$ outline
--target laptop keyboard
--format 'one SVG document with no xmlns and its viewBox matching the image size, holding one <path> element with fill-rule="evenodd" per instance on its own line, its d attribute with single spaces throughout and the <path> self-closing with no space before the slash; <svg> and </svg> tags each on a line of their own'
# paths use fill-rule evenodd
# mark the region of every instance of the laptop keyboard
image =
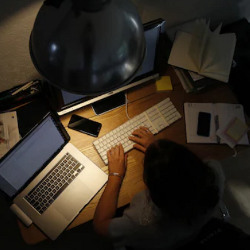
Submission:
<svg viewBox="0 0 250 250">
<path fill-rule="evenodd" d="M 68 153 L 66 153 L 63 157 L 47 174 L 24 198 L 41 214 L 49 207 L 62 192 L 76 177 L 84 168 L 84 166 L 78 162 L 75 158 Z"/>
</svg>

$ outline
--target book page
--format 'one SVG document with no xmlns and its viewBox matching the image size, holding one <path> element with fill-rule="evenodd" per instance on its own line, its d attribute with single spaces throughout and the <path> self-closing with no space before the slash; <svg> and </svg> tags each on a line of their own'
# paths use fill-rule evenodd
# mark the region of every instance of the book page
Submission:
<svg viewBox="0 0 250 250">
<path fill-rule="evenodd" d="M 202 19 L 200 20 L 196 20 L 192 31 L 192 40 L 190 46 L 189 53 L 194 62 L 195 63 L 198 70 L 197 72 L 199 73 L 201 71 L 202 65 L 204 58 L 204 52 L 206 48 L 207 44 L 208 37 L 211 35 L 211 32 L 209 28 L 209 21 L 207 24 L 206 20 Z"/>
<path fill-rule="evenodd" d="M 203 59 L 202 64 L 200 71 L 201 74 L 208 77 L 219 80 L 223 82 L 228 82 L 230 72 L 236 43 L 236 38 L 235 34 L 213 34 L 213 32 L 209 38 L 208 36 L 206 47 L 204 51 Z"/>
<path fill-rule="evenodd" d="M 186 69 L 196 72 L 198 72 L 199 68 L 198 70 L 196 63 L 194 63 L 193 59 L 190 55 L 190 47 L 193 40 L 193 36 L 190 34 L 185 32 L 179 31 L 176 35 L 171 51 L 168 61 L 169 64 L 175 66 Z"/>
</svg>

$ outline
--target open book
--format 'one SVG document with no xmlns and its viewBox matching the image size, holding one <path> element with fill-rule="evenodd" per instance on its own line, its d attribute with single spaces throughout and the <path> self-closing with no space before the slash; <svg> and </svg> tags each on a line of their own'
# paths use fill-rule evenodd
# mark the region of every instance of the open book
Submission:
<svg viewBox="0 0 250 250">
<path fill-rule="evenodd" d="M 241 121 L 245 123 L 245 119 L 243 106 L 240 104 L 216 103 L 184 103 L 184 111 L 185 117 L 186 131 L 187 143 L 219 143 L 224 144 L 225 142 L 223 139 L 219 141 L 216 132 L 229 124 L 232 119 L 237 118 L 241 120 Z M 198 116 L 199 112 L 206 112 L 211 114 L 210 127 L 209 136 L 201 136 L 197 134 L 198 122 Z M 250 144 L 249 143 L 248 137 L 246 133 L 239 141 L 237 144 L 246 145 Z"/>
<path fill-rule="evenodd" d="M 219 26 L 212 32 L 209 27 L 209 22 L 207 22 L 203 19 L 197 20 L 183 27 L 182 30 L 177 32 L 170 54 L 168 61 L 169 64 L 178 67 L 195 72 L 201 75 L 224 82 L 228 82 L 231 67 L 236 43 L 236 35 L 233 33 L 220 34 L 221 25 Z"/>
</svg>

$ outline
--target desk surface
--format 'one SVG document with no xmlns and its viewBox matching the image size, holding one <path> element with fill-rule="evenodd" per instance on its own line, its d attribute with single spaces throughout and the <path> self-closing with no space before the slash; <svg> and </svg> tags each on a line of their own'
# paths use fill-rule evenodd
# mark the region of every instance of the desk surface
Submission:
<svg viewBox="0 0 250 250">
<path fill-rule="evenodd" d="M 132 89 L 128 91 L 128 112 L 130 117 L 137 115 L 169 96 L 171 100 L 181 114 L 182 118 L 155 136 L 158 138 L 165 138 L 184 145 L 194 152 L 202 158 L 222 159 L 233 154 L 233 152 L 228 146 L 224 145 L 196 144 L 186 144 L 186 138 L 183 102 L 214 102 L 237 103 L 237 99 L 226 84 L 215 86 L 203 92 L 196 94 L 187 94 L 181 85 L 179 80 L 170 66 L 165 75 L 170 75 L 173 86 L 173 91 L 156 92 L 155 83 L 151 82 L 145 85 Z M 135 194 L 145 188 L 142 178 L 143 166 L 143 154 L 136 150 L 131 150 L 128 155 L 127 172 L 120 192 L 118 204 L 119 207 L 129 203 Z M 71 143 L 74 145 L 104 171 L 107 173 L 108 169 L 103 162 L 94 148 L 92 143 L 96 138 L 89 136 L 67 128 L 71 114 L 61 117 L 61 120 L 71 138 Z M 104 114 L 96 116 L 91 107 L 88 106 L 73 113 L 95 120 L 102 123 L 102 128 L 99 136 L 101 136 L 128 120 L 125 110 L 125 106 L 120 107 Z M 68 230 L 86 222 L 93 218 L 96 206 L 103 191 L 103 188 L 81 212 L 69 226 Z M 48 238 L 33 224 L 27 229 L 18 219 L 18 223 L 23 239 L 28 244 L 35 244 Z M 242 145 L 239 150 L 245 149 Z"/>
</svg>

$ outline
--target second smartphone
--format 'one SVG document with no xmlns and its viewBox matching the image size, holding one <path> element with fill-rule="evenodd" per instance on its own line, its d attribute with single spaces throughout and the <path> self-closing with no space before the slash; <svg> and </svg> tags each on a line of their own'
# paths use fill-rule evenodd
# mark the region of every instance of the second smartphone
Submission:
<svg viewBox="0 0 250 250">
<path fill-rule="evenodd" d="M 100 123 L 86 118 L 73 114 L 69 122 L 68 127 L 75 130 L 92 136 L 97 137 L 98 137 L 100 131 L 102 126 L 102 124 Z"/>
<path fill-rule="evenodd" d="M 204 136 L 209 137 L 210 133 L 210 126 L 211 118 L 211 114 L 206 112 L 199 112 L 198 117 L 198 123 L 197 134 L 201 136 Z"/>
</svg>

